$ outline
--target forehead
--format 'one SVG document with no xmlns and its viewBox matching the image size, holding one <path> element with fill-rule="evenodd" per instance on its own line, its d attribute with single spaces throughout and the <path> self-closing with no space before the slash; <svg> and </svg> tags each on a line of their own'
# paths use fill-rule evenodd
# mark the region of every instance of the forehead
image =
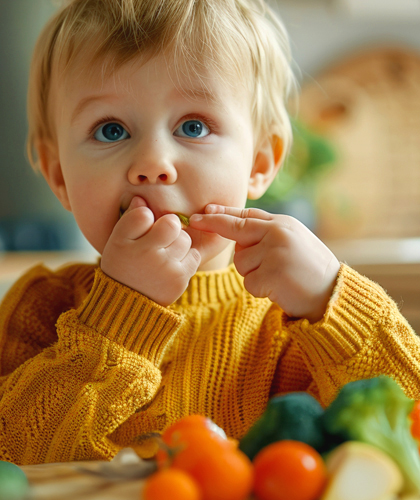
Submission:
<svg viewBox="0 0 420 500">
<path fill-rule="evenodd" d="M 57 104 L 67 108 L 72 107 L 73 118 L 79 114 L 87 105 L 103 98 L 128 101 L 139 99 L 143 95 L 169 102 L 183 100 L 204 103 L 209 106 L 220 109 L 241 106 L 249 104 L 249 92 L 245 83 L 230 77 L 221 77 L 219 73 L 203 67 L 199 73 L 186 63 L 181 63 L 162 54 L 154 57 L 138 57 L 121 65 L 115 64 L 111 58 L 99 60 L 89 64 L 88 59 L 81 58 L 64 72 L 60 72 L 62 76 L 56 78 L 55 95 Z"/>
</svg>

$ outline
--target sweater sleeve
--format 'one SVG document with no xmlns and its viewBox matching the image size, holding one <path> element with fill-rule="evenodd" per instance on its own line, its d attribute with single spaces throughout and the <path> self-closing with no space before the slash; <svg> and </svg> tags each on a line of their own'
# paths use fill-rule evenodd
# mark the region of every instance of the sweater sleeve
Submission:
<svg viewBox="0 0 420 500">
<path fill-rule="evenodd" d="M 108 277 L 98 268 L 90 291 L 78 307 L 71 308 L 64 298 L 71 288 L 50 271 L 40 265 L 18 281 L 6 297 L 0 309 L 0 361 L 2 365 L 0 383 L 0 459 L 14 462 L 19 465 L 80 460 L 109 460 L 119 451 L 119 447 L 109 439 L 109 435 L 133 414 L 153 399 L 161 383 L 160 364 L 166 349 L 182 324 L 181 316 Z M 47 312 L 55 308 L 58 301 L 65 311 L 59 315 L 55 328 Z M 33 322 L 27 318 L 28 303 L 33 305 Z M 38 299 L 41 287 L 43 300 L 34 300 L 34 293 Z M 41 314 L 34 306 L 43 303 Z M 21 365 L 13 359 L 21 359 Z M 47 331 L 49 326 L 54 332 Z"/>
<path fill-rule="evenodd" d="M 307 390 L 325 406 L 331 403 L 340 388 L 347 383 L 355 380 L 375 377 L 382 374 L 390 376 L 398 382 L 408 397 L 420 401 L 420 339 L 412 329 L 394 302 L 379 285 L 358 273 L 343 263 L 338 274 L 337 283 L 322 320 L 314 324 L 305 319 L 294 321 L 284 316 L 285 327 L 289 329 L 299 346 L 305 363 L 313 379 Z"/>
</svg>

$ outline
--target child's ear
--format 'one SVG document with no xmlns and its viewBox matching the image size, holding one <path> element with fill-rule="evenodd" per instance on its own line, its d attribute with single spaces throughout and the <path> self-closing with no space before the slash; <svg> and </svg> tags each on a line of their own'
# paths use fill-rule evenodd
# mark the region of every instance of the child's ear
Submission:
<svg viewBox="0 0 420 500">
<path fill-rule="evenodd" d="M 41 141 L 37 143 L 37 149 L 39 160 L 40 170 L 50 187 L 65 209 L 71 212 L 71 207 L 64 178 L 62 172 L 57 146 L 51 141 Z"/>
<path fill-rule="evenodd" d="M 249 181 L 248 192 L 248 199 L 259 199 L 266 191 L 276 176 L 281 165 L 281 160 L 283 152 L 283 141 L 279 136 L 274 135 L 261 142 L 257 150 Z"/>
</svg>

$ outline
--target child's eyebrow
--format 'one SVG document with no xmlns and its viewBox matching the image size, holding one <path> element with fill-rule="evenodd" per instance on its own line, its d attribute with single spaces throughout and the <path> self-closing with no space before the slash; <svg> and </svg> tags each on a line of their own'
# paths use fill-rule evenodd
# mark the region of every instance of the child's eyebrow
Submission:
<svg viewBox="0 0 420 500">
<path fill-rule="evenodd" d="M 189 87 L 187 88 L 176 89 L 178 96 L 187 97 L 191 98 L 194 100 L 199 100 L 208 102 L 212 102 L 214 104 L 220 105 L 221 101 L 218 95 L 214 92 L 208 89 L 202 88 L 193 88 Z"/>
<path fill-rule="evenodd" d="M 72 114 L 71 119 L 71 123 L 73 123 L 81 112 L 91 103 L 97 101 L 106 100 L 110 100 L 116 96 L 110 95 L 91 95 L 81 99 L 75 108 Z"/>
<path fill-rule="evenodd" d="M 216 93 L 208 89 L 200 88 L 193 88 L 189 87 L 187 88 L 175 89 L 173 95 L 179 97 L 188 97 L 194 100 L 204 101 L 207 103 L 211 103 L 216 105 L 220 105 L 221 101 L 219 97 Z M 80 114 L 87 106 L 93 102 L 111 100 L 116 97 L 110 93 L 105 95 L 93 95 L 82 98 L 78 103 L 73 112 L 71 118 L 71 123 L 73 123 Z"/>
</svg>

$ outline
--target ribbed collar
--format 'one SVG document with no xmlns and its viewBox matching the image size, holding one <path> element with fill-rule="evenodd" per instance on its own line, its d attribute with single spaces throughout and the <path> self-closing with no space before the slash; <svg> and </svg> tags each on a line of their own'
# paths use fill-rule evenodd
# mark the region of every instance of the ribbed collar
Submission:
<svg viewBox="0 0 420 500">
<path fill-rule="evenodd" d="M 234 264 L 232 263 L 225 269 L 213 271 L 198 271 L 190 280 L 188 287 L 181 297 L 172 306 L 192 306 L 202 304 L 219 304 L 227 301 L 243 293 L 244 289 L 243 282 L 243 277 L 238 273 Z"/>
</svg>

